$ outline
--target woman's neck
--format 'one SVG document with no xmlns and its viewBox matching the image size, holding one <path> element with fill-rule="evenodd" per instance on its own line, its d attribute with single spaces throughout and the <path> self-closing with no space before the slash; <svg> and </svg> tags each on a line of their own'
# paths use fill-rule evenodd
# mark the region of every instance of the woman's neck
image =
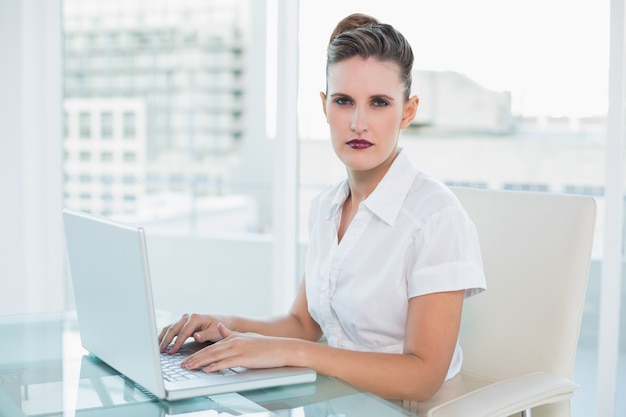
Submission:
<svg viewBox="0 0 626 417">
<path fill-rule="evenodd" d="M 359 203 L 363 201 L 374 191 L 389 169 L 399 152 L 396 152 L 395 154 L 382 164 L 375 168 L 370 170 L 364 171 L 348 170 L 347 173 L 348 181 L 350 190 L 348 198 L 352 200 L 353 207 L 358 207 Z"/>
</svg>

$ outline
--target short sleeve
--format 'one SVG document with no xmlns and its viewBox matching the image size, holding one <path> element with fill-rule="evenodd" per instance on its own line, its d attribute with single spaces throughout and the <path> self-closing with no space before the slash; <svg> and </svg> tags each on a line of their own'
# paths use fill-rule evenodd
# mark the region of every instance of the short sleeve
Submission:
<svg viewBox="0 0 626 417">
<path fill-rule="evenodd" d="M 408 281 L 409 298 L 432 293 L 461 290 L 465 290 L 465 298 L 478 294 L 486 289 L 486 282 L 483 270 L 481 253 L 476 229 L 472 221 L 460 205 L 449 205 L 429 216 L 415 237 L 415 263 L 411 266 Z"/>
</svg>

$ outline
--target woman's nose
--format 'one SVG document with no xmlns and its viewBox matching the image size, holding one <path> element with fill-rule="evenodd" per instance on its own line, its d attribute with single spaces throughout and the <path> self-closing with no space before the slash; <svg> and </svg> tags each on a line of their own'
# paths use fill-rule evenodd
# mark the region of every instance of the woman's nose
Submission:
<svg viewBox="0 0 626 417">
<path fill-rule="evenodd" d="M 352 115 L 351 120 L 351 130 L 356 133 L 362 133 L 368 130 L 368 126 L 367 117 L 366 113 L 361 109 L 355 109 Z"/>
</svg>

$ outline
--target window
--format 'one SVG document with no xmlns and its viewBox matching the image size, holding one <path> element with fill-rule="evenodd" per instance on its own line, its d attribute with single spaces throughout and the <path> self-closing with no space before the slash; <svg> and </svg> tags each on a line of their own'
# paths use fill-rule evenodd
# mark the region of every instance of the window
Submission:
<svg viewBox="0 0 626 417">
<path fill-rule="evenodd" d="M 134 152 L 124 152 L 123 157 L 123 161 L 127 163 L 131 163 L 136 161 L 137 159 L 137 154 Z"/>
<path fill-rule="evenodd" d="M 101 139 L 109 139 L 113 138 L 113 115 L 110 111 L 100 113 L 101 133 Z"/>
<path fill-rule="evenodd" d="M 134 139 L 136 134 L 136 128 L 135 113 L 131 112 L 124 112 L 123 117 L 123 135 L 124 139 Z"/>
<path fill-rule="evenodd" d="M 574 194 L 578 194 L 594 196 L 601 197 L 604 195 L 605 191 L 603 186 L 576 185 L 567 185 L 565 188 L 565 193 Z"/>
<path fill-rule="evenodd" d="M 68 137 L 70 133 L 70 119 L 69 115 L 67 111 L 64 111 L 63 114 L 63 133 L 64 137 Z"/>
<path fill-rule="evenodd" d="M 67 60 L 63 80 L 65 104 L 71 103 L 82 130 L 81 137 L 92 139 L 83 150 L 91 153 L 94 182 L 81 184 L 74 166 L 67 159 L 64 171 L 69 172 L 65 186 L 68 191 L 80 186 L 80 191 L 91 193 L 91 200 L 66 199 L 69 208 L 86 208 L 94 213 L 150 225 L 150 230 L 163 238 L 163 248 L 178 249 L 167 235 L 174 233 L 198 244 L 203 252 L 214 254 L 217 259 L 211 262 L 208 256 L 196 257 L 193 271 L 203 271 L 202 276 L 232 271 L 222 280 L 225 292 L 232 286 L 249 285 L 242 282 L 251 273 L 226 267 L 234 257 L 243 252 L 261 255 L 254 272 L 261 276 L 257 293 L 271 299 L 274 286 L 272 267 L 274 219 L 272 196 L 273 189 L 272 140 L 266 130 L 266 59 L 267 3 L 254 0 L 167 0 L 156 2 L 115 2 L 115 7 L 98 0 L 64 0 L 63 5 L 64 56 Z M 171 277 L 156 277 L 155 282 L 156 302 L 175 312 L 201 309 L 200 299 L 196 309 L 183 294 L 161 294 L 159 290 Z M 274 307 L 242 300 L 243 313 L 260 314 Z M 216 295 L 210 302 L 218 311 L 227 302 Z M 224 235 L 235 234 L 237 245 L 224 244 Z M 183 278 L 196 282 L 206 282 L 194 272 Z M 154 256 L 155 262 L 165 262 L 173 256 Z"/>
<path fill-rule="evenodd" d="M 219 1 L 158 1 L 168 12 L 176 7 L 187 8 L 190 19 L 202 18 L 197 27 L 211 28 L 211 18 L 192 9 L 209 3 L 211 7 L 224 8 L 219 27 L 210 39 L 222 39 L 222 45 L 237 45 L 235 53 L 230 54 L 230 72 L 238 77 L 242 94 L 211 100 L 204 98 L 192 103 L 181 102 L 175 90 L 182 87 L 181 76 L 187 65 L 178 58 L 175 31 L 155 31 L 150 48 L 157 50 L 153 63 L 156 70 L 134 68 L 133 61 L 129 30 L 124 30 L 123 22 L 131 22 L 123 5 L 132 3 L 133 13 L 155 13 L 150 29 L 137 18 L 131 30 L 153 30 L 155 21 L 168 22 L 169 28 L 181 27 L 175 16 L 148 10 L 134 2 L 116 2 L 114 8 L 98 5 L 106 3 L 92 0 L 64 0 L 62 4 L 62 25 L 58 21 L 58 10 L 48 8 L 40 13 L 25 13 L 21 7 L 6 7 L 13 21 L 26 22 L 9 36 L 15 43 L 0 48 L 13 73 L 19 74 L 19 63 L 23 52 L 17 43 L 47 58 L 46 48 L 62 44 L 67 62 L 52 68 L 64 68 L 64 79 L 57 81 L 63 85 L 65 98 L 96 101 L 105 96 L 123 99 L 138 98 L 146 103 L 145 125 L 137 118 L 137 139 L 141 136 L 140 127 L 146 129 L 146 143 L 140 159 L 147 161 L 138 174 L 139 184 L 145 185 L 137 199 L 137 208 L 141 204 L 142 211 L 116 207 L 118 193 L 112 196 L 117 182 L 112 174 L 94 174 L 92 199 L 77 191 L 54 192 L 57 184 L 42 174 L 42 190 L 51 189 L 52 193 L 34 193 L 29 189 L 30 195 L 65 195 L 67 204 L 86 211 L 113 217 L 123 213 L 140 221 L 158 220 L 150 228 L 193 232 L 195 236 L 207 236 L 215 230 L 245 230 L 255 236 L 231 251 L 224 251 L 224 242 L 218 246 L 221 260 L 240 260 L 241 256 L 231 256 L 233 252 L 249 254 L 246 264 L 255 265 L 254 275 L 259 277 L 260 288 L 250 288 L 257 283 L 245 281 L 246 288 L 267 299 L 268 277 L 273 270 L 268 264 L 273 249 L 251 243 L 274 239 L 273 232 L 283 219 L 273 217 L 272 187 L 277 187 L 271 173 L 274 167 L 268 162 L 265 118 L 261 114 L 274 108 L 270 97 L 266 102 L 265 91 L 271 95 L 277 82 L 280 86 L 284 79 L 276 80 L 275 69 L 268 69 L 263 61 L 266 44 L 256 44 L 268 34 L 268 45 L 273 45 L 272 31 L 277 28 L 274 10 L 269 12 L 266 26 L 263 17 L 266 13 L 263 2 L 227 0 Z M 566 192 L 593 192 L 602 204 L 604 190 L 596 179 L 602 175 L 604 162 L 602 136 L 606 109 L 601 110 L 598 117 L 586 117 L 583 107 L 597 104 L 606 94 L 608 83 L 606 79 L 608 17 L 617 15 L 608 11 L 608 0 L 572 2 L 559 1 L 503 2 L 494 1 L 460 2 L 451 7 L 449 2 L 421 2 L 408 9 L 401 1 L 359 3 L 300 0 L 300 12 L 307 18 L 300 19 L 300 31 L 291 35 L 301 37 L 301 65 L 301 76 L 300 101 L 301 157 L 298 161 L 300 218 L 305 220 L 307 203 L 320 187 L 343 176 L 342 167 L 334 162 L 332 151 L 317 145 L 327 137 L 325 122 L 320 116 L 318 92 L 324 88 L 323 72 L 324 46 L 330 30 L 339 18 L 357 8 L 393 23 L 413 39 L 417 57 L 416 70 L 439 72 L 451 71 L 467 75 L 488 90 L 510 90 L 515 117 L 524 115 L 519 126 L 527 136 L 512 140 L 509 136 L 487 135 L 480 140 L 469 140 L 466 130 L 443 134 L 429 130 L 428 89 L 420 91 L 423 101 L 415 131 L 421 137 L 413 139 L 403 135 L 402 143 L 424 157 L 419 160 L 420 166 L 447 182 L 502 189 L 504 183 L 549 184 L 551 190 L 563 188 Z M 241 114 L 246 126 L 231 136 L 227 133 L 217 133 L 216 140 L 192 142 L 168 115 L 190 115 L 190 109 L 198 109 L 199 114 L 225 110 Z M 115 22 L 111 8 L 118 17 L 119 24 L 114 34 L 117 56 L 97 60 L 102 65 L 110 65 L 111 82 L 106 91 L 96 91 L 94 83 L 93 56 L 96 52 L 95 32 L 103 30 L 102 21 Z M 67 137 L 88 139 L 99 131 L 91 128 L 90 113 L 94 107 L 86 102 L 82 118 L 79 112 L 68 114 L 63 130 Z M 225 197 L 218 202 L 229 208 L 243 207 L 254 211 L 251 221 L 240 221 L 243 217 L 238 214 L 234 224 L 221 217 L 218 225 L 203 223 L 215 200 L 200 197 Z M 21 89 L 30 106 L 21 115 L 23 120 L 37 120 L 51 131 L 60 127 L 46 125 L 46 112 L 54 113 L 53 107 L 42 106 L 39 95 L 34 99 L 26 89 Z M 188 186 L 185 192 L 175 194 L 168 184 L 169 172 L 182 170 L 188 179 L 200 173 L 210 179 L 198 189 Z M 153 71 L 155 92 L 137 91 L 130 88 L 134 71 Z M 25 76 L 37 74 L 34 79 L 22 78 L 5 82 L 4 87 L 56 83 L 46 74 L 30 71 Z M 200 311 L 208 302 L 217 310 L 237 309 L 230 297 L 224 297 L 228 305 L 220 304 L 220 299 L 203 300 L 202 305 L 184 304 L 184 310 Z M 21 176 L 15 183 L 32 187 L 27 170 L 13 169 L 16 165 L 10 165 L 2 177 Z M 224 294 L 242 288 L 237 270 L 232 276 L 222 278 Z M 580 412 L 579 398 L 588 396 L 590 384 L 585 384 L 575 396 L 574 416 L 593 414 Z M 42 298 L 71 299 L 55 289 L 50 297 L 37 294 L 27 297 L 30 304 L 39 305 Z M 182 278 L 198 283 L 213 272 L 208 262 L 199 268 L 204 273 L 200 276 L 186 275 Z M 591 305 L 583 319 L 589 327 L 597 324 L 597 303 Z M 553 112 L 555 102 L 537 92 L 550 91 L 569 104 Z M 192 246 L 208 259 L 213 250 L 207 239 Z M 596 359 L 592 346 L 598 339 L 591 336 L 579 351 Z M 551 184 L 550 165 L 535 165 L 546 160 L 553 162 L 552 169 L 564 178 L 555 185 Z M 160 209 L 172 220 L 174 211 L 186 219 L 176 224 L 160 221 Z M 52 249 L 61 245 L 46 241 L 47 260 L 62 258 Z M 79 175 L 64 172 L 64 181 L 69 187 L 79 185 Z M 590 170 L 586 172 L 578 167 L 578 173 L 590 181 L 584 183 L 569 170 L 579 162 Z M 27 150 L 34 151 L 51 138 L 42 136 L 37 142 L 28 142 Z M 172 277 L 155 276 L 155 292 L 158 302 L 169 301 L 159 297 L 159 283 Z M 223 178 L 218 193 L 211 190 L 212 178 Z M 500 158 L 467 158 L 483 152 L 488 155 L 498 152 Z M 523 170 L 528 165 L 522 177 L 506 176 L 507 171 Z M 253 68 L 246 67 L 251 51 L 256 51 Z M 168 243 L 162 245 L 173 251 L 186 249 L 183 244 L 177 247 Z M 602 248 L 592 269 L 601 269 Z M 615 395 L 620 402 L 625 398 L 623 385 Z M 481 67 L 493 70 L 480 77 L 475 74 Z M 543 107 L 543 111 L 532 114 L 518 111 Z M 122 135 L 122 120 L 115 112 L 117 128 Z M 574 22 L 584 22 L 584 30 L 573 30 Z M 68 161 L 77 163 L 78 153 L 68 154 Z M 47 276 L 37 288 L 49 289 Z M 67 43 L 54 38 L 62 30 Z M 597 275 L 590 290 L 592 295 L 598 286 Z M 225 37 L 236 33 L 245 35 L 236 39 Z M 204 138 L 207 132 L 201 131 L 194 138 Z M 55 200 L 42 206 L 60 206 Z M 212 149 L 209 143 L 220 143 L 220 148 Z M 3 101 L 4 109 L 16 103 Z M 274 158 L 275 164 L 284 164 L 285 160 Z M 100 36 L 100 48 L 108 43 Z M 235 202 L 228 199 L 238 196 L 245 197 Z M 68 281 L 58 286 L 53 287 L 69 288 Z M 86 201 L 75 203 L 79 196 L 84 196 Z M 212 87 L 203 85 L 202 95 Z M 7 159 L 22 159 L 10 153 Z M 243 262 L 232 262 L 233 270 Z M 409 34 L 414 30 L 424 30 L 416 35 Z M 600 234 L 604 219 L 599 218 Z M 276 2 L 270 0 L 267 5 L 275 7 Z M 9 196 L 22 196 L 23 190 Z M 43 42 L 24 42 L 36 38 Z M 168 304 L 166 308 L 176 309 L 176 305 Z M 246 6 L 251 13 L 241 13 Z M 250 113 L 249 108 L 263 110 Z M 15 240 L 9 231 L 9 242 Z M 252 314 L 265 313 L 256 309 Z M 601 206 L 598 215 L 604 216 Z M 253 142 L 254 152 L 248 147 Z M 90 149 L 94 156 L 99 151 Z M 610 91 L 617 90 L 612 83 Z M 193 65 L 203 65 L 204 60 Z M 8 147 L 0 145 L 3 152 Z"/>
<path fill-rule="evenodd" d="M 91 138 L 91 117 L 90 113 L 86 112 L 80 112 L 79 117 L 79 137 L 82 139 L 87 139 Z"/>
<path fill-rule="evenodd" d="M 501 187 L 506 190 L 529 191 L 537 191 L 546 192 L 551 191 L 547 184 L 522 184 L 510 183 L 506 183 Z"/>
</svg>

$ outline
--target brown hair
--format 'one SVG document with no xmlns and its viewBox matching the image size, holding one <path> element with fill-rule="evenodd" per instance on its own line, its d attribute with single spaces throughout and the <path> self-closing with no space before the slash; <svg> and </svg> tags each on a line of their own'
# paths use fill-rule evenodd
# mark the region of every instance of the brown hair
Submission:
<svg viewBox="0 0 626 417">
<path fill-rule="evenodd" d="M 330 65 L 356 56 L 366 59 L 371 57 L 381 61 L 390 61 L 398 64 L 401 79 L 404 85 L 405 99 L 409 98 L 411 90 L 413 61 L 414 57 L 411 46 L 403 35 L 390 25 L 381 23 L 373 17 L 359 13 L 355 13 L 344 18 L 336 26 L 330 38 L 327 50 L 327 58 L 326 73 L 327 77 Z"/>
</svg>

